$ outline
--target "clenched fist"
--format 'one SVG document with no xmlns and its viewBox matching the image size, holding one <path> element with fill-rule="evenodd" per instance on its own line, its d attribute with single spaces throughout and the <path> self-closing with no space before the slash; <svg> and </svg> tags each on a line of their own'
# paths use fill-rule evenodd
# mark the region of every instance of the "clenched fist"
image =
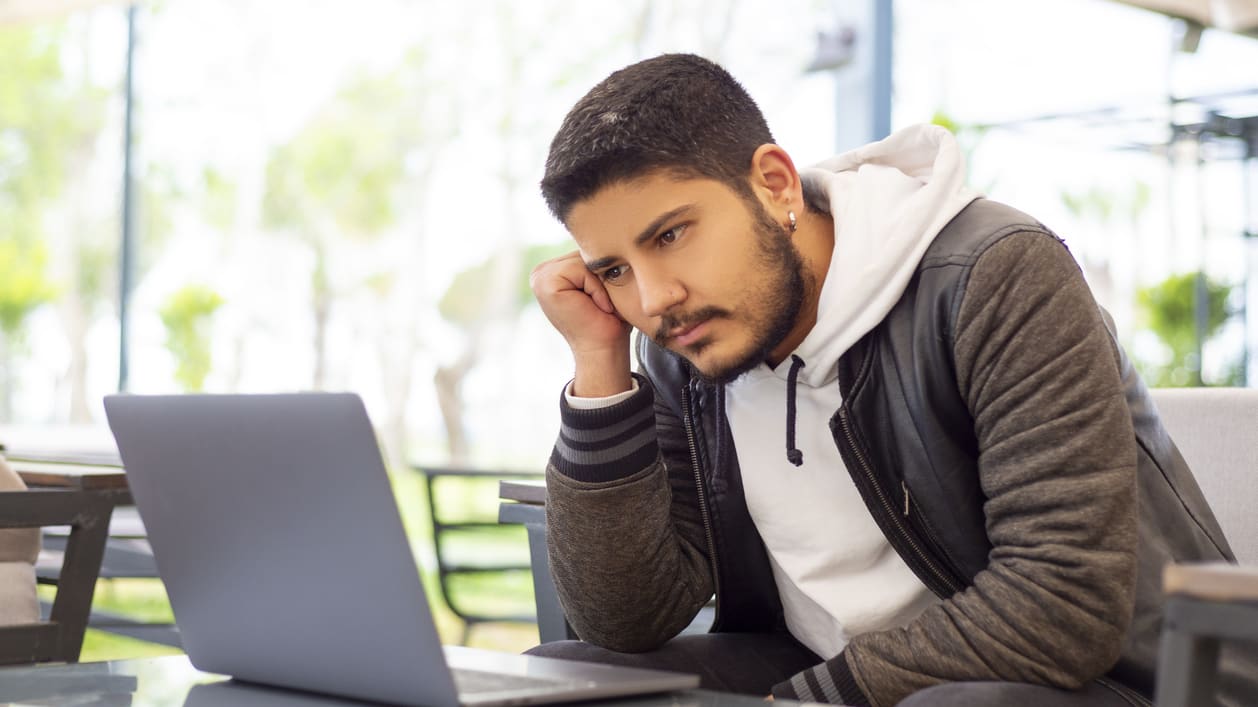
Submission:
<svg viewBox="0 0 1258 707">
<path fill-rule="evenodd" d="M 618 315 L 606 290 L 597 275 L 588 270 L 578 252 L 574 251 L 537 265 L 530 274 L 530 286 L 544 313 L 552 324 L 566 340 L 573 354 L 575 366 L 573 394 L 580 397 L 604 397 L 631 389 L 629 346 L 630 326 Z"/>
</svg>

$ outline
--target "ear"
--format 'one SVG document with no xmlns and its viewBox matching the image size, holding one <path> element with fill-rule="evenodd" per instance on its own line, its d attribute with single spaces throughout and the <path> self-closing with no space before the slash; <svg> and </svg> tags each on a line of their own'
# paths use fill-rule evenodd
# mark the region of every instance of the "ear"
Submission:
<svg viewBox="0 0 1258 707">
<path fill-rule="evenodd" d="M 788 153 L 776 144 L 762 144 L 754 153 L 751 162 L 749 180 L 753 190 L 768 207 L 776 206 L 786 208 L 793 204 L 797 210 L 802 207 L 802 187 L 799 175 Z"/>
</svg>

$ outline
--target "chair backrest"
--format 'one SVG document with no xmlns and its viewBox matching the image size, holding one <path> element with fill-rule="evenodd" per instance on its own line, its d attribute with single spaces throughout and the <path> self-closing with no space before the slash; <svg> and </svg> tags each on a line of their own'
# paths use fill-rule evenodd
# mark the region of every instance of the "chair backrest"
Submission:
<svg viewBox="0 0 1258 707">
<path fill-rule="evenodd" d="M 36 590 L 36 581 L 34 565 L 39 552 L 40 541 L 38 528 L 9 528 L 0 529 L 0 626 L 6 626 L 39 621 L 40 613 Z M 24 491 L 26 487 L 19 476 L 7 463 L 4 457 L 0 454 L 0 492 L 11 492 Z"/>
<path fill-rule="evenodd" d="M 126 489 L 84 490 L 22 490 L 23 483 L 5 463 L 0 492 L 0 530 L 11 543 L 0 559 L 0 596 L 0 633 L 0 665 L 46 662 L 78 662 L 113 508 L 130 497 Z M 41 621 L 35 594 L 33 563 L 39 548 L 39 528 L 64 525 L 71 527 L 65 546 L 56 594 L 48 621 Z"/>
<path fill-rule="evenodd" d="M 1239 561 L 1248 564 L 1258 564 L 1258 494 L 1258 389 L 1236 388 L 1174 388 L 1151 390 L 1151 394 L 1164 425 L 1190 467 Z"/>
</svg>

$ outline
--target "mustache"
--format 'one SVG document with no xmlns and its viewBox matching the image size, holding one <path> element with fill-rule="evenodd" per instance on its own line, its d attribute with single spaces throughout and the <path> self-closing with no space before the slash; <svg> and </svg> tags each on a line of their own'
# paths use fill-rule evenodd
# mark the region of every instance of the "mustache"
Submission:
<svg viewBox="0 0 1258 707">
<path fill-rule="evenodd" d="M 661 345 L 670 337 L 670 332 L 678 328 L 693 326 L 708 320 L 718 318 L 728 318 L 731 313 L 723 308 L 708 306 L 689 313 L 677 314 L 667 314 L 663 315 L 655 333 L 652 338 Z"/>
</svg>

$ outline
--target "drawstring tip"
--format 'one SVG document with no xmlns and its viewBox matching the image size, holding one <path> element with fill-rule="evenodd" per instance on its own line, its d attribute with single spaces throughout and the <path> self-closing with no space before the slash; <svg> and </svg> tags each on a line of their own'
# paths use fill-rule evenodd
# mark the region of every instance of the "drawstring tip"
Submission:
<svg viewBox="0 0 1258 707">
<path fill-rule="evenodd" d="M 786 393 L 787 400 L 786 419 L 786 444 L 788 461 L 797 467 L 802 465 L 802 452 L 796 446 L 796 396 L 799 371 L 805 366 L 804 360 L 797 355 L 793 354 L 791 367 L 788 373 L 788 379 Z"/>
</svg>

